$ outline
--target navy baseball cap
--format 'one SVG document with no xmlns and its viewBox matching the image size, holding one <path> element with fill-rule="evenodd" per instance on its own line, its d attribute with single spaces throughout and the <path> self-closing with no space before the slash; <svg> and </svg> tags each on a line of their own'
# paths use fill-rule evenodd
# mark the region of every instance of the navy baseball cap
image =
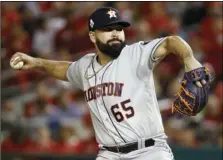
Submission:
<svg viewBox="0 0 223 160">
<path fill-rule="evenodd" d="M 127 22 L 122 20 L 120 14 L 118 10 L 111 7 L 101 7 L 103 8 L 99 8 L 94 11 L 89 18 L 88 27 L 89 25 L 89 31 L 93 31 L 97 29 L 101 29 L 107 26 L 114 25 L 112 24 L 117 24 L 122 26 L 125 27 L 129 27 L 130 25 L 131 24 Z"/>
</svg>

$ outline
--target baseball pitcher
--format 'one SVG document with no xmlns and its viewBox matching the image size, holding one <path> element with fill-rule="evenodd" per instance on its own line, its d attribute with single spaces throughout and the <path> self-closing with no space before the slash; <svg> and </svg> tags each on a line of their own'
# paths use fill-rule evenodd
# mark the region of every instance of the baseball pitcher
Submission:
<svg viewBox="0 0 223 160">
<path fill-rule="evenodd" d="M 155 92 L 153 74 L 153 70 L 158 63 L 171 52 L 183 60 L 185 67 L 185 72 L 190 75 L 189 78 L 185 78 L 184 84 L 176 99 L 173 104 L 173 109 L 179 112 L 189 115 L 194 115 L 200 111 L 195 107 L 197 103 L 197 92 L 190 92 L 191 87 L 204 90 L 208 83 L 207 73 L 204 67 L 194 58 L 193 53 L 190 47 L 184 40 L 177 36 L 172 36 L 155 39 L 149 42 L 140 41 L 126 46 L 124 28 L 129 27 L 129 23 L 122 20 L 118 10 L 110 7 L 104 7 L 96 10 L 89 18 L 89 36 L 96 49 L 97 53 L 90 53 L 84 56 L 75 62 L 55 61 L 31 57 L 23 53 L 16 52 L 11 59 L 11 66 L 17 69 L 28 70 L 37 68 L 44 71 L 58 79 L 68 81 L 77 87 L 84 91 L 84 95 L 89 107 L 97 141 L 99 144 L 100 151 L 97 156 L 97 160 L 174 160 L 173 155 L 171 150 L 166 141 L 167 137 L 164 132 L 161 116 Z M 201 108 L 206 104 L 203 104 L 199 107 Z M 184 85 L 190 83 L 190 86 Z"/>
</svg>

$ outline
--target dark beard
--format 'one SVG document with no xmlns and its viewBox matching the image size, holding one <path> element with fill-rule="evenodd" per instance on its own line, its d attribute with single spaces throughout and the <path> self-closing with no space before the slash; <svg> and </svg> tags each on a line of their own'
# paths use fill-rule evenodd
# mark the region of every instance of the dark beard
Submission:
<svg viewBox="0 0 223 160">
<path fill-rule="evenodd" d="M 120 54 L 123 48 L 124 48 L 126 44 L 125 40 L 124 42 L 118 39 L 113 39 L 108 41 L 107 44 L 102 43 L 99 39 L 96 39 L 96 43 L 99 50 L 104 54 L 114 59 L 116 59 Z M 120 42 L 121 43 L 115 44 L 111 44 L 111 45 L 108 43 L 113 41 L 116 40 Z"/>
</svg>

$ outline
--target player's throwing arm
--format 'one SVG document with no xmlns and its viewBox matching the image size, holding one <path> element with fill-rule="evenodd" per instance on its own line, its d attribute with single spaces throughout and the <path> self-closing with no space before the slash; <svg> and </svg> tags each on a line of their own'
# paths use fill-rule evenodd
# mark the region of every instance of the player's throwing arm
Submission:
<svg viewBox="0 0 223 160">
<path fill-rule="evenodd" d="M 67 80 L 66 73 L 68 68 L 71 63 L 72 62 L 47 60 L 39 58 L 35 58 L 23 53 L 19 52 L 16 52 L 12 57 L 10 61 L 10 66 L 14 69 L 23 70 L 27 70 L 38 69 L 46 72 L 50 75 L 58 79 L 63 80 Z"/>
</svg>

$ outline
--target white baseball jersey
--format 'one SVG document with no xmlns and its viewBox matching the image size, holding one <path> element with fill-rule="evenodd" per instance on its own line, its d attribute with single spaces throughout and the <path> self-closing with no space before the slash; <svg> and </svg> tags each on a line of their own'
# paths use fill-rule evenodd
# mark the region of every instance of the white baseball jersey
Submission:
<svg viewBox="0 0 223 160">
<path fill-rule="evenodd" d="M 158 46 L 166 38 L 160 38 L 146 43 L 141 41 L 137 43 L 124 47 L 118 58 L 111 61 L 103 66 L 98 63 L 96 59 L 97 55 L 95 54 L 88 54 L 77 61 L 71 64 L 67 72 L 68 80 L 76 87 L 78 87 L 84 91 L 85 98 L 88 103 L 91 116 L 96 135 L 97 142 L 101 145 L 110 146 L 123 145 L 129 143 L 138 141 L 140 139 L 154 138 L 161 139 L 165 139 L 166 137 L 163 126 L 160 112 L 157 101 L 152 71 L 154 67 L 160 59 L 154 59 L 153 54 Z"/>
</svg>

